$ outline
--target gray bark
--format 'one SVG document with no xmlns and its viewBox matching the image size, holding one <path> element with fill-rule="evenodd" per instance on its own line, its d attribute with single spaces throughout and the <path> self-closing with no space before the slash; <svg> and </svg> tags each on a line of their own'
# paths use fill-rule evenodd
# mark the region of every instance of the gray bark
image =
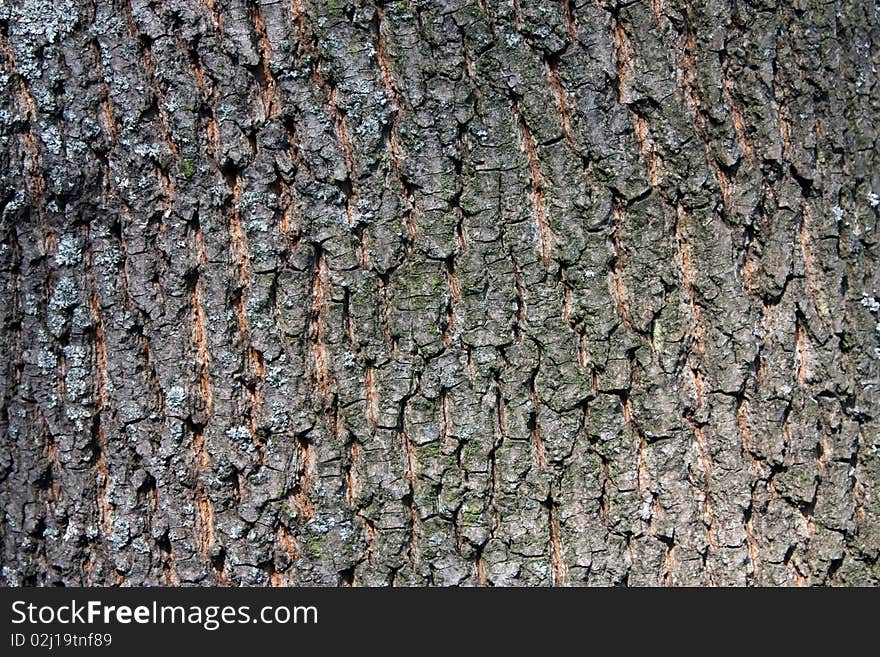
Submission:
<svg viewBox="0 0 880 657">
<path fill-rule="evenodd" d="M 876 584 L 880 575 L 880 396 L 880 272 L 878 268 L 880 15 L 874 1 L 660 0 L 634 2 L 449 0 L 441 2 L 174 0 L 13 0 L 0 6 L 0 317 L 2 576 L 7 584 L 696 585 Z"/>
</svg>

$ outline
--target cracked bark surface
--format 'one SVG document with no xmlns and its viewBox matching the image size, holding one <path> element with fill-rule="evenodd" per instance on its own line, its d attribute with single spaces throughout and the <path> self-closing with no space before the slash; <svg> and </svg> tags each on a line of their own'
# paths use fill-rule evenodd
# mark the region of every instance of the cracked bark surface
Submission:
<svg viewBox="0 0 880 657">
<path fill-rule="evenodd" d="M 880 353 L 878 12 L 873 3 L 742 0 L 612 2 L 576 1 L 321 2 L 13 0 L 0 6 L 0 256 L 2 368 L 0 486 L 3 581 L 11 585 L 209 584 L 240 585 L 876 585 L 880 576 Z"/>
</svg>

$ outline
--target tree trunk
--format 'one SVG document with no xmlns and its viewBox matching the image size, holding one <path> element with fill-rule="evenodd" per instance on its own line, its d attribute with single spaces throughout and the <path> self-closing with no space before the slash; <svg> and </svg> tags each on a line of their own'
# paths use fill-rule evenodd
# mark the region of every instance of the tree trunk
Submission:
<svg viewBox="0 0 880 657">
<path fill-rule="evenodd" d="M 0 7 L 0 280 L 2 284 L 2 567 L 6 584 L 453 585 L 700 585 L 877 584 L 880 577 L 880 265 L 877 239 L 880 28 L 873 2 L 646 0 L 625 5 L 593 0 L 448 0 L 441 2 L 178 0 L 14 0 Z"/>
</svg>

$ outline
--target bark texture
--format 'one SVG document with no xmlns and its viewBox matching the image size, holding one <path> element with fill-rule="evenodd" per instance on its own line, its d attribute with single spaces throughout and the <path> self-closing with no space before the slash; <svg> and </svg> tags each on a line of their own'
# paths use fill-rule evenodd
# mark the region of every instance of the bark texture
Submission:
<svg viewBox="0 0 880 657">
<path fill-rule="evenodd" d="M 395 2 L 191 0 L 11 0 L 0 5 L 0 274 L 2 579 L 8 584 L 451 585 L 876 584 L 880 578 L 880 334 L 878 6 L 868 0 L 654 0 L 650 2 L 493 0 Z"/>
</svg>

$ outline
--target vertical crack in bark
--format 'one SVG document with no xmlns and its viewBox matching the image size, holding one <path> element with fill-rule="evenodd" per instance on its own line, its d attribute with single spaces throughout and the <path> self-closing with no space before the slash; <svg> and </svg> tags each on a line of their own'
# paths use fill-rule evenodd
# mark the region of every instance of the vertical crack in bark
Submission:
<svg viewBox="0 0 880 657">
<path fill-rule="evenodd" d="M 350 348 L 353 352 L 358 352 L 358 345 L 355 333 L 354 322 L 351 315 L 351 290 L 347 287 L 342 287 L 343 296 L 341 305 L 343 329 Z"/>
<path fill-rule="evenodd" d="M 380 312 L 384 336 L 389 347 L 390 357 L 395 358 L 397 354 L 397 347 L 398 339 L 396 334 L 392 331 L 391 314 L 391 306 L 390 297 L 388 289 L 389 284 L 390 272 L 379 272 L 377 279 L 377 284 L 381 307 Z"/>
<path fill-rule="evenodd" d="M 417 531 L 419 520 L 415 500 L 415 489 L 417 477 L 417 464 L 415 454 L 406 427 L 406 412 L 408 397 L 401 401 L 398 422 L 398 439 L 401 443 L 404 453 L 404 464 L 405 468 L 404 475 L 408 485 L 408 492 L 404 498 L 404 504 L 408 510 L 409 519 L 407 531 L 408 535 L 408 558 L 411 567 L 415 568 L 418 554 Z"/>
<path fill-rule="evenodd" d="M 804 265 L 804 274 L 806 286 L 806 290 L 815 311 L 820 317 L 826 313 L 821 312 L 822 305 L 819 298 L 815 277 L 815 265 L 812 251 L 810 235 L 811 213 L 809 205 L 806 199 L 802 197 L 801 202 L 801 213 L 798 234 L 799 242 Z"/>
<path fill-rule="evenodd" d="M 140 33 L 135 20 L 131 0 L 126 0 L 124 11 L 126 23 L 131 37 L 141 50 L 143 67 L 146 77 L 146 81 L 152 93 L 160 133 L 174 159 L 178 160 L 180 156 L 179 148 L 173 137 L 170 127 L 166 105 L 166 96 L 157 79 L 157 67 L 155 57 L 151 47 L 151 39 Z M 161 175 L 168 176 L 168 172 L 163 170 L 161 165 L 157 165 Z"/>
<path fill-rule="evenodd" d="M 327 305 L 329 294 L 329 273 L 321 244 L 313 244 L 313 266 L 311 290 L 312 303 L 308 333 L 311 350 L 311 377 L 321 398 L 328 405 L 332 397 L 331 386 L 331 377 L 328 356 L 325 344 Z"/>
<path fill-rule="evenodd" d="M 693 29 L 690 7 L 686 2 L 684 16 L 684 43 L 679 55 L 679 65 L 681 69 L 681 83 L 686 106 L 693 119 L 694 132 L 703 144 L 707 164 L 719 183 L 724 208 L 728 207 L 731 190 L 729 179 L 713 153 L 711 137 L 707 134 L 706 126 L 707 120 L 702 109 L 702 102 L 699 91 L 699 85 L 695 58 L 697 50 L 696 40 Z"/>
<path fill-rule="evenodd" d="M 392 71 L 391 58 L 388 52 L 388 40 L 384 15 L 378 5 L 375 10 L 373 24 L 374 36 L 376 44 L 375 56 L 380 72 L 383 86 L 391 104 L 391 110 L 390 125 L 388 129 L 388 144 L 392 167 L 395 176 L 403 189 L 402 197 L 405 207 L 403 218 L 408 237 L 409 246 L 416 241 L 417 235 L 417 230 L 414 217 L 416 207 L 415 198 L 416 187 L 407 178 L 402 171 L 401 167 L 403 159 L 398 139 L 400 119 L 404 109 L 403 99 L 394 82 Z"/>
<path fill-rule="evenodd" d="M 607 531 L 610 525 L 610 490 L 612 485 L 608 460 L 604 455 L 599 454 L 601 465 L 601 484 L 599 502 L 600 518 Z"/>
<path fill-rule="evenodd" d="M 299 476 L 293 491 L 293 501 L 298 513 L 298 523 L 305 526 L 314 516 L 314 508 L 310 496 L 310 491 L 315 479 L 317 465 L 313 447 L 309 438 L 309 431 L 296 434 L 296 442 L 298 447 L 299 463 Z"/>
<path fill-rule="evenodd" d="M 349 228 L 354 228 L 356 224 L 357 180 L 357 169 L 354 151 L 349 135 L 345 113 L 338 103 L 339 90 L 333 80 L 322 72 L 321 65 L 325 61 L 318 44 L 317 38 L 313 34 L 302 6 L 302 0 L 290 0 L 294 21 L 298 30 L 300 47 L 307 52 L 311 59 L 311 70 L 313 82 L 326 94 L 325 110 L 335 124 L 346 171 L 346 179 L 339 184 L 345 199 L 345 216 Z"/>
<path fill-rule="evenodd" d="M 301 229 L 302 219 L 301 212 L 299 213 L 299 226 L 294 226 L 294 215 L 295 193 L 292 187 L 285 183 L 283 179 L 279 177 L 277 180 L 280 194 L 279 195 L 280 212 L 278 224 L 278 231 L 288 249 L 282 253 L 285 260 L 290 256 L 290 252 L 299 250 L 301 238 Z M 290 151 L 295 151 L 295 148 L 291 146 Z"/>
<path fill-rule="evenodd" d="M 365 371 L 365 386 L 366 402 L 367 418 L 370 424 L 371 429 L 375 431 L 377 427 L 378 405 L 378 392 L 375 380 L 375 367 L 372 362 L 368 362 Z"/>
<path fill-rule="evenodd" d="M 651 0 L 652 12 L 654 17 L 655 23 L 658 27 L 661 25 L 661 21 L 663 17 L 664 5 L 664 0 Z"/>
<path fill-rule="evenodd" d="M 54 231 L 46 222 L 46 184 L 42 172 L 40 152 L 35 135 L 29 130 L 20 134 L 20 140 L 25 156 L 24 163 L 24 171 L 28 186 L 29 195 L 33 202 L 46 236 L 46 251 L 50 250 L 50 243 L 54 237 Z"/>
<path fill-rule="evenodd" d="M 536 150 L 534 139 L 518 107 L 516 100 L 511 98 L 511 107 L 517 122 L 523 145 L 527 157 L 530 179 L 531 194 L 536 228 L 536 234 L 542 263 L 545 268 L 549 268 L 553 237 L 549 226 L 545 199 L 543 194 L 544 180 Z"/>
<path fill-rule="evenodd" d="M 219 125 L 216 117 L 217 89 L 214 80 L 207 76 L 197 48 L 191 47 L 181 38 L 179 41 L 181 49 L 187 57 L 194 76 L 199 93 L 200 104 L 199 109 L 199 115 L 204 123 L 206 143 L 206 152 L 217 171 L 221 172 L 221 167 L 217 158 L 219 145 Z"/>
<path fill-rule="evenodd" d="M 209 421 L 213 411 L 213 398 L 210 367 L 211 363 L 210 349 L 208 344 L 202 275 L 203 270 L 208 266 L 204 235 L 197 213 L 194 218 L 195 229 L 194 234 L 197 262 L 194 279 L 192 284 L 190 304 L 192 309 L 192 337 L 196 350 L 199 388 L 204 405 L 204 412 L 205 422 Z"/>
<path fill-rule="evenodd" d="M 712 489 L 712 470 L 710 458 L 705 443 L 701 421 L 689 414 L 686 418 L 691 426 L 704 479 L 702 489 L 704 497 L 702 509 L 708 548 L 717 548 L 717 543 L 713 530 L 714 518 L 711 499 Z M 698 368 L 691 366 L 691 373 L 695 392 L 696 410 L 699 414 L 704 405 L 704 395 L 702 377 Z M 711 571 L 706 570 L 710 583 L 713 583 Z M 704 554 L 704 567 L 706 564 L 706 554 Z"/>
<path fill-rule="evenodd" d="M 571 4 L 572 0 L 562 0 L 563 19 L 565 23 L 567 32 L 572 43 L 576 42 L 577 28 Z"/>
<path fill-rule="evenodd" d="M 283 555 L 287 562 L 287 565 L 281 572 L 273 562 L 273 572 L 270 578 L 270 586 L 277 587 L 290 586 L 291 582 L 284 575 L 284 571 L 290 570 L 290 564 L 294 564 L 299 558 L 299 550 L 293 535 L 289 527 L 280 522 L 275 532 L 274 543 L 277 552 L 279 548 L 283 551 Z M 278 556 L 274 561 L 278 562 Z"/>
<path fill-rule="evenodd" d="M 47 203 L 46 194 L 46 184 L 37 140 L 33 129 L 38 115 L 38 108 L 33 95 L 27 85 L 24 76 L 19 73 L 17 69 L 15 55 L 5 29 L 0 34 L 0 49 L 6 61 L 6 67 L 9 72 L 17 81 L 18 96 L 17 100 L 20 107 L 24 112 L 27 123 L 27 128 L 19 132 L 20 145 L 24 153 L 24 159 L 23 166 L 29 194 L 45 234 L 53 230 L 47 225 L 45 212 Z"/>
<path fill-rule="evenodd" d="M 861 526 L 865 524 L 867 520 L 864 503 L 867 492 L 866 488 L 870 490 L 863 482 L 859 480 L 859 460 L 865 436 L 863 435 L 861 422 L 859 422 L 855 443 L 850 457 L 851 473 L 850 494 L 853 504 L 853 519 L 855 523 L 857 531 L 861 531 Z"/>
<path fill-rule="evenodd" d="M 99 521 L 104 540 L 111 541 L 113 536 L 113 505 L 111 499 L 111 475 L 105 459 L 105 454 L 107 450 L 107 442 L 105 433 L 100 421 L 100 416 L 96 415 L 93 427 L 95 449 L 97 453 L 95 463 L 97 474 L 98 491 L 97 502 Z"/>
<path fill-rule="evenodd" d="M 646 493 L 649 491 L 650 485 L 645 467 L 644 458 L 644 452 L 647 441 L 643 431 L 634 420 L 632 416 L 632 403 L 626 394 L 621 394 L 620 398 L 621 410 L 624 422 L 630 433 L 636 440 L 636 487 L 640 500 L 644 500 Z"/>
<path fill-rule="evenodd" d="M 358 490 L 357 469 L 360 458 L 360 445 L 356 438 L 350 435 L 349 440 L 350 444 L 349 448 L 348 461 L 346 468 L 346 502 L 352 509 L 357 509 Z"/>
<path fill-rule="evenodd" d="M 97 39 L 93 39 L 91 43 L 92 54 L 94 58 L 101 87 L 101 96 L 99 102 L 100 106 L 101 128 L 107 138 L 108 143 L 105 151 L 98 154 L 102 169 L 102 201 L 105 205 L 109 204 L 111 189 L 111 171 L 109 155 L 114 149 L 118 141 L 118 132 L 110 95 L 110 88 L 105 74 L 102 51 Z"/>
<path fill-rule="evenodd" d="M 494 404 L 495 416 L 493 424 L 493 442 L 487 456 L 489 471 L 489 488 L 485 508 L 491 512 L 492 518 L 492 525 L 488 532 L 488 538 L 481 544 L 477 546 L 474 565 L 478 586 L 489 586 L 485 568 L 484 549 L 487 543 L 493 538 L 500 523 L 500 517 L 496 502 L 496 498 L 499 486 L 498 475 L 497 451 L 504 445 L 507 438 L 509 429 L 506 406 L 501 376 L 499 370 L 493 370 L 492 375 L 492 392 L 494 392 Z M 461 447 L 458 452 L 458 466 L 462 468 Z M 468 440 L 459 440 L 460 446 L 464 446 Z M 470 350 L 468 350 L 468 357 L 470 366 Z M 470 379 L 472 386 L 474 380 L 472 375 Z"/>
<path fill-rule="evenodd" d="M 143 358 L 145 380 L 149 387 L 155 391 L 155 406 L 158 415 L 165 416 L 165 395 L 159 380 L 158 374 L 156 368 L 156 361 L 150 341 L 146 335 L 140 334 L 138 338 Z"/>
<path fill-rule="evenodd" d="M 477 81 L 477 73 L 475 64 L 469 50 L 467 39 L 462 34 L 462 46 L 463 70 L 474 91 L 474 108 L 476 116 L 483 113 L 481 110 L 485 103 L 485 95 Z"/>
<path fill-rule="evenodd" d="M 703 434 L 703 428 L 697 423 L 693 421 L 692 425 L 701 465 L 705 478 L 703 511 L 707 537 L 709 546 L 713 548 L 717 547 L 717 541 L 714 535 L 713 528 L 713 513 L 711 500 L 712 480 L 712 470 L 708 451 L 707 450 Z"/>
<path fill-rule="evenodd" d="M 160 498 L 156 480 L 150 474 L 138 492 L 145 490 L 147 498 L 147 507 L 146 511 L 147 525 L 152 541 L 155 550 L 159 551 L 159 556 L 162 580 L 166 586 L 176 586 L 180 583 L 174 570 L 175 555 L 172 544 L 168 538 L 168 531 L 167 526 L 163 535 L 157 536 L 154 531 L 156 515 L 160 507 Z"/>
<path fill-rule="evenodd" d="M 540 406 L 536 388 L 536 379 L 540 364 L 540 360 L 537 367 L 533 371 L 529 380 L 529 396 L 531 404 L 531 409 L 529 415 L 529 426 L 533 445 L 535 453 L 536 464 L 541 471 L 547 468 L 546 456 L 541 436 L 538 418 L 538 414 Z"/>
<path fill-rule="evenodd" d="M 377 44 L 376 56 L 382 75 L 384 85 L 394 108 L 395 112 L 400 111 L 402 107 L 400 96 L 395 87 L 391 73 L 391 63 L 387 48 L 387 39 L 386 32 L 384 28 L 384 16 L 380 8 L 376 7 L 375 13 L 374 26 Z M 394 119 L 396 125 L 396 115 Z"/>
<path fill-rule="evenodd" d="M 740 269 L 743 286 L 747 294 L 753 297 L 756 295 L 756 283 L 760 270 L 760 264 L 754 252 L 755 246 L 755 228 L 751 222 L 743 228 L 742 262 Z"/>
<path fill-rule="evenodd" d="M 466 369 L 469 383 L 472 387 L 475 383 L 476 377 L 476 371 L 474 363 L 473 354 L 473 350 L 470 345 L 466 345 L 465 349 L 466 351 Z"/>
<path fill-rule="evenodd" d="M 462 296 L 455 270 L 454 256 L 451 256 L 445 260 L 445 271 L 449 293 L 449 297 L 446 309 L 446 321 L 443 329 L 442 336 L 444 347 L 448 348 L 452 346 L 453 339 L 457 334 L 456 325 L 456 317 L 462 301 Z"/>
<path fill-rule="evenodd" d="M 722 83 L 723 90 L 731 109 L 731 115 L 735 133 L 740 147 L 744 155 L 747 159 L 751 159 L 753 155 L 753 150 L 744 117 L 735 96 L 735 82 L 727 74 L 726 66 Z"/>
<path fill-rule="evenodd" d="M 109 402 L 107 386 L 109 381 L 107 353 L 107 345 L 104 322 L 94 267 L 91 244 L 86 251 L 86 265 L 90 294 L 89 300 L 94 330 L 94 343 L 97 372 L 96 380 L 97 394 L 97 412 L 99 416 L 107 407 Z M 87 231 L 86 241 L 89 242 L 88 229 Z"/>
<path fill-rule="evenodd" d="M 493 17 L 489 8 L 486 0 L 477 0 L 479 8 L 486 18 L 490 25 L 493 25 Z M 494 26 L 493 28 L 493 34 L 494 32 Z"/>
<path fill-rule="evenodd" d="M 516 262 L 516 258 L 512 258 L 515 290 L 515 311 L 513 329 L 513 334 L 515 342 L 522 342 L 524 329 L 527 323 L 527 305 L 525 299 L 525 290 L 522 281 L 522 277 Z"/>
<path fill-rule="evenodd" d="M 565 278 L 565 271 L 564 267 L 560 267 L 559 271 L 561 284 L 563 288 L 562 297 L 562 317 L 564 322 L 571 328 L 573 332 L 577 333 L 571 318 L 571 309 L 573 293 Z"/>
<path fill-rule="evenodd" d="M 228 585 L 228 580 L 225 571 L 225 559 L 221 558 L 223 554 L 222 548 L 216 544 L 215 529 L 214 505 L 203 480 L 202 475 L 210 470 L 210 457 L 202 427 L 197 425 L 193 427 L 193 443 L 195 455 L 194 466 L 195 464 L 196 528 L 198 549 L 203 558 L 213 569 L 219 585 L 224 586 Z"/>
<path fill-rule="evenodd" d="M 450 433 L 452 426 L 452 403 L 448 390 L 444 385 L 440 391 L 439 405 L 440 415 L 440 430 L 439 430 L 441 446 L 445 445 L 451 436 Z"/>
<path fill-rule="evenodd" d="M 591 366 L 591 362 L 588 338 L 584 333 L 578 333 L 578 344 L 577 349 L 578 359 L 578 363 L 580 367 L 585 369 Z"/>
<path fill-rule="evenodd" d="M 401 97 L 396 88 L 391 73 L 391 62 L 388 51 L 386 31 L 384 27 L 384 16 L 378 5 L 375 10 L 374 21 L 374 27 L 376 46 L 376 60 L 379 66 L 383 85 L 390 101 L 392 107 L 390 128 L 388 133 L 389 147 L 393 169 L 397 177 L 402 182 L 400 170 L 400 151 L 398 141 L 398 126 L 403 106 Z"/>
<path fill-rule="evenodd" d="M 630 70 L 632 63 L 628 37 L 616 14 L 602 3 L 599 4 L 610 13 L 610 22 L 612 34 L 612 39 L 615 51 L 615 58 L 617 78 L 617 100 L 620 105 L 628 106 L 631 101 L 629 86 L 630 82 Z"/>
<path fill-rule="evenodd" d="M 486 576 L 485 561 L 481 552 L 479 552 L 475 563 L 475 572 L 477 580 L 477 585 L 480 587 L 486 587 L 488 584 Z"/>
<path fill-rule="evenodd" d="M 246 416 L 247 427 L 256 450 L 260 464 L 265 457 L 263 441 L 258 435 L 256 425 L 256 416 L 259 412 L 261 404 L 260 388 L 265 378 L 265 367 L 262 354 L 253 346 L 247 308 L 251 284 L 251 271 L 248 240 L 239 211 L 242 194 L 241 180 L 236 171 L 226 175 L 227 184 L 231 192 L 231 199 L 228 216 L 232 264 L 237 279 L 234 291 L 234 309 L 238 332 L 244 344 L 243 382 L 248 401 Z"/>
<path fill-rule="evenodd" d="M 10 44 L 6 28 L 0 31 L 0 51 L 4 55 L 6 67 L 10 74 L 16 79 L 19 96 L 18 100 L 25 111 L 26 117 L 29 122 L 34 120 L 37 115 L 37 106 L 33 95 L 27 85 L 24 76 L 19 73 L 17 67 L 15 54 Z"/>
<path fill-rule="evenodd" d="M 111 477 L 105 456 L 108 446 L 102 420 L 103 415 L 109 404 L 108 387 L 107 346 L 104 323 L 93 264 L 93 255 L 88 228 L 85 237 L 86 244 L 85 259 L 89 290 L 89 303 L 94 331 L 94 351 L 96 370 L 95 384 L 97 391 L 97 407 L 94 411 L 92 429 L 92 438 L 96 452 L 95 464 L 97 472 L 98 493 L 97 502 L 100 526 L 105 540 L 112 540 L 113 533 L 113 504 L 111 498 Z"/>
<path fill-rule="evenodd" d="M 675 237 L 678 251 L 678 262 L 682 276 L 682 284 L 690 305 L 693 320 L 694 348 L 699 357 L 704 354 L 705 332 L 703 327 L 702 314 L 697 298 L 697 292 L 695 288 L 690 246 L 687 241 L 685 231 L 685 222 L 686 216 L 683 206 L 679 203 L 676 207 Z"/>
<path fill-rule="evenodd" d="M 788 110 L 785 103 L 784 93 L 781 87 L 777 82 L 777 66 L 776 53 L 774 53 L 773 66 L 773 70 L 772 91 L 775 104 L 777 123 L 778 121 L 782 150 L 782 157 L 784 161 L 790 161 L 790 156 L 792 143 L 791 128 L 788 118 Z"/>
<path fill-rule="evenodd" d="M 354 433 L 348 432 L 348 457 L 345 469 L 346 491 L 346 502 L 353 511 L 355 519 L 363 528 L 364 549 L 362 558 L 351 567 L 350 585 L 357 586 L 357 569 L 360 564 L 364 563 L 375 565 L 373 550 L 373 544 L 378 534 L 375 525 L 364 513 L 364 505 L 360 499 L 360 485 L 358 475 L 358 470 L 361 459 L 361 445 Z"/>
<path fill-rule="evenodd" d="M 649 134 L 647 121 L 639 114 L 634 111 L 631 112 L 635 125 L 634 135 L 637 143 L 640 156 L 647 166 L 647 179 L 649 184 L 652 188 L 657 189 L 659 185 L 659 170 L 657 150 Z"/>
<path fill-rule="evenodd" d="M 356 223 L 355 219 L 356 205 L 357 198 L 355 189 L 356 175 L 355 161 L 344 114 L 338 104 L 338 90 L 333 86 L 328 96 L 328 111 L 335 121 L 344 158 L 347 178 L 343 191 L 346 203 L 345 212 L 346 219 L 350 228 L 354 227 Z"/>
<path fill-rule="evenodd" d="M 556 60 L 551 58 L 545 58 L 544 63 L 549 85 L 555 100 L 556 109 L 559 115 L 560 123 L 565 139 L 576 153 L 579 152 L 572 135 L 571 126 L 571 121 L 566 93 L 558 74 L 558 64 Z"/>
<path fill-rule="evenodd" d="M 553 585 L 557 587 L 561 587 L 566 585 L 566 570 L 563 555 L 563 548 L 559 523 L 558 513 L 558 502 L 554 499 L 551 488 L 551 493 L 546 503 L 548 510 L 552 570 L 553 574 Z"/>
<path fill-rule="evenodd" d="M 624 260 L 624 252 L 622 247 L 620 233 L 622 232 L 625 220 L 623 210 L 618 199 L 613 198 L 612 205 L 613 224 L 610 239 L 610 245 L 613 257 L 609 267 L 609 274 L 611 281 L 612 294 L 617 312 L 626 329 L 632 333 L 637 332 L 631 320 L 631 315 L 627 299 L 628 295 L 622 278 L 621 271 Z"/>
<path fill-rule="evenodd" d="M 277 83 L 270 67 L 270 63 L 272 59 L 272 49 L 268 37 L 263 17 L 258 4 L 252 6 L 254 27 L 259 55 L 259 62 L 257 68 L 257 74 L 264 111 L 264 120 L 267 121 L 280 113 L 283 103 L 279 95 Z"/>
<path fill-rule="evenodd" d="M 558 69 L 561 58 L 557 55 L 552 56 L 544 55 L 542 59 L 551 92 L 554 98 L 556 108 L 565 139 L 574 153 L 579 158 L 585 180 L 592 190 L 600 188 L 592 171 L 592 164 L 588 155 L 580 145 L 575 141 L 571 126 L 571 116 L 574 109 L 560 77 Z M 574 30 L 573 23 L 569 29 Z"/>
<path fill-rule="evenodd" d="M 759 584 L 761 576 L 761 566 L 759 558 L 759 548 L 754 526 L 753 513 L 756 505 L 755 494 L 757 485 L 761 478 L 761 469 L 757 459 L 755 458 L 751 441 L 751 435 L 748 424 L 748 402 L 743 398 L 738 398 L 736 404 L 736 416 L 738 431 L 741 442 L 743 460 L 749 464 L 750 471 L 755 478 L 750 487 L 750 496 L 749 505 L 744 512 L 743 525 L 746 538 L 752 577 L 752 583 Z"/>
<path fill-rule="evenodd" d="M 795 340 L 795 366 L 797 382 L 801 385 L 805 384 L 808 374 L 808 341 L 800 313 L 797 313 L 796 321 Z"/>
<path fill-rule="evenodd" d="M 662 583 L 664 587 L 672 587 L 675 583 L 675 576 L 674 576 L 676 567 L 675 554 L 676 545 L 672 539 L 668 539 L 662 542 L 664 542 L 666 546 L 666 550 L 664 566 L 665 570 Z"/>
<path fill-rule="evenodd" d="M 217 7 L 217 0 L 200 0 L 211 16 L 211 19 L 214 26 L 219 32 L 223 32 L 223 24 L 222 13 Z"/>
</svg>

